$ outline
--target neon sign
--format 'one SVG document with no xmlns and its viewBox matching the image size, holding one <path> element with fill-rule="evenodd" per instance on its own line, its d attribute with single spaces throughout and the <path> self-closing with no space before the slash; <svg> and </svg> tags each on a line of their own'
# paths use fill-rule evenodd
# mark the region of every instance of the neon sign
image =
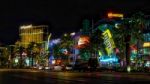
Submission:
<svg viewBox="0 0 150 84">
<path fill-rule="evenodd" d="M 100 59 L 101 62 L 117 62 L 119 60 L 116 58 L 109 58 L 105 59 Z"/>
<path fill-rule="evenodd" d="M 107 48 L 105 48 L 108 54 L 109 55 L 113 53 L 113 48 L 115 48 L 115 45 L 113 40 L 112 37 L 111 33 L 109 29 L 107 29 L 103 32 L 102 36 L 103 34 L 104 43 L 106 47 Z"/>
<path fill-rule="evenodd" d="M 108 13 L 108 18 L 119 17 L 119 18 L 123 18 L 123 14 L 118 14 Z"/>
<path fill-rule="evenodd" d="M 145 42 L 143 45 L 143 47 L 150 47 L 150 42 Z"/>
</svg>

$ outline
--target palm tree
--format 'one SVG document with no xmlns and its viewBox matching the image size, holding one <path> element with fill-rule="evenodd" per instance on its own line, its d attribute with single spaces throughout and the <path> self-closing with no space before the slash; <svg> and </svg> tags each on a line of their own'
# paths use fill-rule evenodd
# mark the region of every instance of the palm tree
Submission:
<svg viewBox="0 0 150 84">
<path fill-rule="evenodd" d="M 67 58 L 69 64 L 70 62 L 70 56 L 69 58 L 70 54 L 74 53 L 72 51 L 72 50 L 74 46 L 73 41 L 73 39 L 70 34 L 64 34 L 61 38 L 61 43 L 60 48 L 62 49 L 66 49 L 67 51 L 67 53 L 63 53 L 61 54 L 63 57 L 65 61 Z"/>
<path fill-rule="evenodd" d="M 92 34 L 90 36 L 90 45 L 89 43 L 90 47 L 89 45 L 90 48 L 88 48 L 91 54 L 89 59 L 88 60 L 88 65 L 93 68 L 94 71 L 99 64 L 98 61 L 99 63 L 98 58 L 98 53 L 99 51 L 103 51 L 104 47 L 102 35 L 102 31 L 98 29 L 94 32 L 92 32 Z"/>
<path fill-rule="evenodd" d="M 80 51 L 79 54 L 83 62 L 84 62 L 88 61 L 91 56 L 90 52 L 91 53 L 90 39 L 90 36 L 86 35 L 81 35 L 79 39 L 79 41 L 77 47 Z"/>
<path fill-rule="evenodd" d="M 123 50 L 120 52 L 126 55 L 126 65 L 129 66 L 130 64 L 130 44 L 135 43 L 134 41 L 137 41 L 141 39 L 142 41 L 142 29 L 144 26 L 144 21 L 143 14 L 140 12 L 135 14 L 130 18 L 124 19 L 122 23 L 122 26 L 121 24 L 119 29 L 115 28 L 114 31 L 113 35 L 114 35 L 115 42 L 117 47 L 121 49 L 119 50 Z"/>
<path fill-rule="evenodd" d="M 30 59 L 31 58 L 32 59 L 31 66 L 33 66 L 33 55 L 32 51 L 35 43 L 33 42 L 32 42 L 28 45 L 27 49 L 27 53 Z"/>
<path fill-rule="evenodd" d="M 54 57 L 56 60 L 60 58 L 61 57 L 60 52 L 61 54 L 60 49 L 60 44 L 56 44 L 58 45 L 54 45 L 53 49 L 53 53 Z"/>
<path fill-rule="evenodd" d="M 36 42 L 31 42 L 28 46 L 27 50 L 28 54 L 28 56 L 32 59 L 31 66 L 33 66 L 34 62 L 33 62 L 35 58 L 37 62 L 38 59 L 40 54 L 40 50 L 41 44 L 35 43 Z"/>
<path fill-rule="evenodd" d="M 96 31 L 91 34 L 90 39 L 90 45 L 91 53 L 94 53 L 94 56 L 97 57 L 98 50 L 102 49 L 103 44 L 102 31 L 98 29 Z"/>
<path fill-rule="evenodd" d="M 54 57 L 56 60 L 56 62 L 61 59 L 64 63 L 70 63 L 69 55 L 70 56 L 71 55 L 73 46 L 73 41 L 72 37 L 68 34 L 64 34 L 61 38 L 61 42 L 53 46 L 53 53 Z M 66 52 L 66 53 L 63 52 L 67 51 Z"/>
<path fill-rule="evenodd" d="M 20 60 L 20 68 L 24 67 L 23 66 L 23 59 L 22 54 L 24 50 L 24 47 L 20 46 L 19 48 Z"/>
</svg>

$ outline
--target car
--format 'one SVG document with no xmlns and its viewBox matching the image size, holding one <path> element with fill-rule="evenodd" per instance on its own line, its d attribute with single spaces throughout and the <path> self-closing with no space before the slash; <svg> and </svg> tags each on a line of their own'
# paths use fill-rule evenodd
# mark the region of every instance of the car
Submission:
<svg viewBox="0 0 150 84">
<path fill-rule="evenodd" d="M 98 65 L 98 59 L 96 58 L 89 58 L 88 63 L 88 69 L 91 71 L 96 71 L 98 67 L 99 63 Z"/>
<path fill-rule="evenodd" d="M 39 71 L 40 70 L 43 70 L 44 68 L 44 66 L 38 66 Z"/>
<path fill-rule="evenodd" d="M 81 72 L 80 71 L 86 72 L 84 71 L 89 71 L 89 68 L 88 63 L 82 63 L 78 64 L 75 64 L 73 68 L 73 70 Z"/>
<path fill-rule="evenodd" d="M 50 70 L 51 69 L 50 66 L 46 66 L 45 65 L 44 70 Z"/>
<path fill-rule="evenodd" d="M 39 68 L 37 66 L 33 66 L 32 68 L 31 66 L 31 69 L 35 69 L 35 70 Z"/>
<path fill-rule="evenodd" d="M 71 65 L 66 65 L 65 68 L 66 72 L 67 71 L 73 70 L 73 66 Z"/>
<path fill-rule="evenodd" d="M 73 70 L 74 70 L 77 71 L 75 70 L 80 71 L 96 71 L 98 67 L 99 63 L 98 65 L 98 59 L 96 58 L 89 58 L 89 60 L 88 61 L 76 60 L 75 64 L 73 68 Z"/>
<path fill-rule="evenodd" d="M 60 71 L 64 68 L 63 67 L 59 65 L 55 65 L 54 67 L 54 71 Z"/>
</svg>

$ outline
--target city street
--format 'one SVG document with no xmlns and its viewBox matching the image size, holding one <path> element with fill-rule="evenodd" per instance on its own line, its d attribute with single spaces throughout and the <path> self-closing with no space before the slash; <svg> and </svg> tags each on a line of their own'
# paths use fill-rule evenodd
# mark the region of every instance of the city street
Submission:
<svg viewBox="0 0 150 84">
<path fill-rule="evenodd" d="M 0 18 L 1 23 L 0 24 L 0 84 L 150 84 L 150 5 L 149 0 L 1 0 L 0 7 L 1 11 Z"/>
<path fill-rule="evenodd" d="M 40 84 L 93 84 L 125 84 L 129 83 L 130 84 L 149 84 L 150 82 L 150 74 L 146 73 L 129 73 L 111 72 L 77 72 L 48 72 L 32 70 L 6 70 L 1 70 L 0 68 L 0 84 L 11 84 L 9 83 L 18 84 L 35 84 L 33 83 Z"/>
</svg>

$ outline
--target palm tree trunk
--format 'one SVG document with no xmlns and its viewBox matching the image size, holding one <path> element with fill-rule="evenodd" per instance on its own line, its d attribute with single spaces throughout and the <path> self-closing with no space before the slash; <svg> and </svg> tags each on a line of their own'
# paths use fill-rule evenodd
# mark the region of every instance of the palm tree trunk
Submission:
<svg viewBox="0 0 150 84">
<path fill-rule="evenodd" d="M 130 64 L 130 46 L 129 41 L 130 43 L 130 37 L 132 36 L 128 35 L 125 37 L 126 47 L 126 66 L 128 67 Z"/>
<path fill-rule="evenodd" d="M 20 59 L 20 68 L 22 68 L 23 62 L 22 56 L 23 48 L 24 47 L 20 47 L 19 49 Z"/>
<path fill-rule="evenodd" d="M 20 68 L 22 68 L 22 52 L 20 52 Z"/>
<path fill-rule="evenodd" d="M 32 68 L 33 66 L 33 53 L 32 55 Z"/>
<path fill-rule="evenodd" d="M 129 66 L 130 64 L 130 48 L 129 43 L 126 43 L 126 65 Z"/>
</svg>

